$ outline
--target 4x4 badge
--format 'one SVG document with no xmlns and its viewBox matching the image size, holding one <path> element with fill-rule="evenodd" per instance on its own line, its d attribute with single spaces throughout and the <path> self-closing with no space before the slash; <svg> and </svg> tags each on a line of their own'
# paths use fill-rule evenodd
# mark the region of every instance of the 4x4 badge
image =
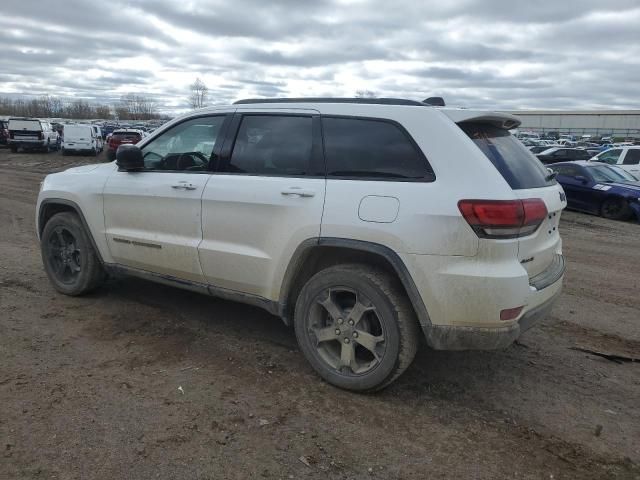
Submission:
<svg viewBox="0 0 640 480">
<path fill-rule="evenodd" d="M 561 202 L 566 202 L 566 194 L 563 192 L 559 192 L 559 194 Z"/>
</svg>

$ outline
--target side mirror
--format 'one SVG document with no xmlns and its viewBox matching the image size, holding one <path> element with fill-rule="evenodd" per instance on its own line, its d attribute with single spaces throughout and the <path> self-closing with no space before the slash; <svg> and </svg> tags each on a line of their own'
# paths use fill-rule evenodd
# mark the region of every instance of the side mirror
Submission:
<svg viewBox="0 0 640 480">
<path fill-rule="evenodd" d="M 140 148 L 135 145 L 127 144 L 123 144 L 118 147 L 116 154 L 116 164 L 121 170 L 132 171 L 140 170 L 144 169 L 144 159 Z"/>
<path fill-rule="evenodd" d="M 588 179 L 584 176 L 580 175 L 574 177 L 575 179 L 576 180 L 584 184 L 588 183 Z"/>
</svg>

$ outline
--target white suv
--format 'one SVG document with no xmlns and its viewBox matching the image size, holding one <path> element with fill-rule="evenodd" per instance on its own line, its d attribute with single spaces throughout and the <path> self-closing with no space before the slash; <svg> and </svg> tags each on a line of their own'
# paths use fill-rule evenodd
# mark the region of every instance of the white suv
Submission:
<svg viewBox="0 0 640 480">
<path fill-rule="evenodd" d="M 15 153 L 21 148 L 25 150 L 37 149 L 47 152 L 58 149 L 60 144 L 58 131 L 54 130 L 49 122 L 34 118 L 10 118 L 8 124 L 9 135 L 8 144 L 12 152 Z"/>
<path fill-rule="evenodd" d="M 602 152 L 591 158 L 591 161 L 596 161 L 618 166 L 630 172 L 631 174 L 640 179 L 640 145 L 636 146 L 623 146 L 611 148 Z"/>
<path fill-rule="evenodd" d="M 172 120 L 136 145 L 120 145 L 115 163 L 75 168 L 45 177 L 37 204 L 37 226 L 45 269 L 56 290 L 76 296 L 97 287 L 108 273 L 124 273 L 262 307 L 294 326 L 300 348 L 315 370 L 330 383 L 359 392 L 383 388 L 397 378 L 411 363 L 423 333 L 429 346 L 436 349 L 494 349 L 508 346 L 526 329 L 547 314 L 561 290 L 564 267 L 558 223 L 566 203 L 563 191 L 543 165 L 507 131 L 520 123 L 515 117 L 501 113 L 432 107 L 420 102 L 390 99 L 282 99 L 278 101 L 241 101 L 231 106 L 202 109 Z"/>
</svg>

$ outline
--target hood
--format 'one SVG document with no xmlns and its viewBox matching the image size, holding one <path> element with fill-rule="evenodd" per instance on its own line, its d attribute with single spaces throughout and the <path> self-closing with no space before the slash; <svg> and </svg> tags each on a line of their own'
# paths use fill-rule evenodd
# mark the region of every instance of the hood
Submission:
<svg viewBox="0 0 640 480">
<path fill-rule="evenodd" d="M 102 165 L 100 164 L 91 164 L 93 165 L 88 165 L 70 168 L 66 170 L 65 169 L 65 173 L 84 173 L 92 171 L 100 167 Z"/>
</svg>

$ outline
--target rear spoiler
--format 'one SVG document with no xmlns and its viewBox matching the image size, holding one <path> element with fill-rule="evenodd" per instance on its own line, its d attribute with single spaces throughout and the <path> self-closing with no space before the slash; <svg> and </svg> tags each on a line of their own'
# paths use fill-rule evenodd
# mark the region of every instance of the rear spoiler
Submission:
<svg viewBox="0 0 640 480">
<path fill-rule="evenodd" d="M 511 114 L 495 112 L 477 111 L 462 109 L 455 109 L 450 110 L 440 110 L 453 121 L 456 123 L 470 122 L 487 123 L 495 126 L 499 128 L 503 128 L 509 130 L 517 127 L 522 123 L 519 119 Z"/>
</svg>

